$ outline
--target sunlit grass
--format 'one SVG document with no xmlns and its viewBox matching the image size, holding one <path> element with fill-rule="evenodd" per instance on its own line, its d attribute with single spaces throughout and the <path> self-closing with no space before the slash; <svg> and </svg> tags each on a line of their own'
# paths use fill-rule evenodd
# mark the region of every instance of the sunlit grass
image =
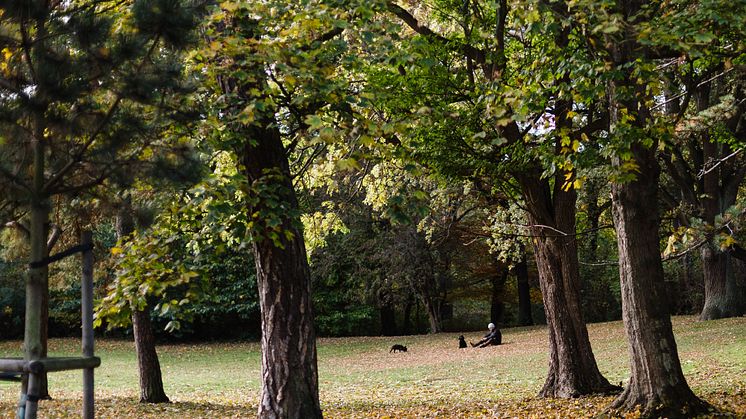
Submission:
<svg viewBox="0 0 746 419">
<path fill-rule="evenodd" d="M 608 396 L 565 401 L 535 399 L 546 375 L 548 338 L 545 327 L 504 329 L 504 346 L 480 349 L 457 349 L 457 333 L 422 336 L 390 337 L 331 338 L 318 340 L 320 396 L 326 417 L 373 417 L 389 415 L 396 417 L 544 416 L 548 414 L 565 417 L 598 414 L 611 401 Z M 143 406 L 137 403 L 138 396 L 136 360 L 132 343 L 126 341 L 98 340 L 96 351 L 103 361 L 96 373 L 96 388 L 99 417 L 252 417 L 255 413 L 260 387 L 260 349 L 257 343 L 225 343 L 166 345 L 159 347 L 166 391 L 174 403 L 164 406 Z M 681 361 L 688 380 L 695 392 L 712 402 L 746 416 L 746 317 L 698 323 L 693 317 L 676 317 L 674 323 Z M 622 322 L 589 324 L 589 332 L 600 369 L 610 381 L 617 383 L 628 378 L 628 353 Z M 81 380 L 79 371 L 51 374 L 49 383 L 54 401 L 41 403 L 41 417 L 79 417 Z M 3 382 L 0 386 L 0 409 L 5 417 L 12 417 L 19 385 Z M 79 342 L 73 339 L 51 340 L 53 354 L 74 354 L 79 352 Z M 0 353 L 5 356 L 20 355 L 20 342 L 1 342 Z M 408 353 L 389 354 L 392 343 L 401 343 L 409 347 Z M 473 333 L 466 338 L 477 339 L 479 334 Z"/>
</svg>

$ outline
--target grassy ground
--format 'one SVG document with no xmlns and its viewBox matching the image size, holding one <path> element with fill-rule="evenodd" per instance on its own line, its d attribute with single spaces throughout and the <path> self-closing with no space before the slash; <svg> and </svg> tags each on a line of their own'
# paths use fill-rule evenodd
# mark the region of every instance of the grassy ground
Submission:
<svg viewBox="0 0 746 419">
<path fill-rule="evenodd" d="M 593 397 L 570 400 L 548 400 L 534 398 L 543 383 L 547 366 L 547 332 L 545 327 L 504 329 L 502 346 L 480 349 L 457 349 L 457 334 L 442 334 L 429 336 L 320 339 L 318 343 L 321 406 L 327 417 L 576 417 L 599 415 L 613 397 Z M 96 350 L 103 361 L 96 374 L 97 417 L 160 418 L 164 417 L 201 418 L 251 417 L 255 415 L 259 390 L 259 346 L 255 343 L 229 343 L 197 345 L 167 345 L 159 348 L 166 391 L 174 403 L 147 407 L 138 403 L 137 374 L 132 343 L 119 341 L 98 341 Z M 746 417 L 746 317 L 698 323 L 693 317 L 676 317 L 674 323 L 681 361 L 688 381 L 696 393 L 736 417 Z M 621 322 L 589 324 L 590 335 L 599 366 L 608 380 L 617 383 L 628 378 L 627 347 Z M 53 401 L 41 402 L 40 418 L 79 417 L 81 380 L 79 372 L 51 374 L 50 385 Z M 12 418 L 18 390 L 16 383 L 0 383 L 0 418 Z M 52 340 L 50 349 L 57 355 L 78 353 L 78 340 Z M 20 355 L 20 342 L 0 342 L 0 356 Z M 407 345 L 410 352 L 389 354 L 388 349 L 393 342 Z M 479 335 L 472 333 L 466 337 L 476 340 Z"/>
</svg>

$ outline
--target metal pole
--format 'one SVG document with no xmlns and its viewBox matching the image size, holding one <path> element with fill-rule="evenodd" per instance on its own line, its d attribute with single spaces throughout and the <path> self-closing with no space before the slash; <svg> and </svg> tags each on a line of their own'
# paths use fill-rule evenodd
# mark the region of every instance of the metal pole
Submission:
<svg viewBox="0 0 746 419">
<path fill-rule="evenodd" d="M 93 254 L 92 250 L 85 250 L 82 255 L 82 276 L 81 293 L 82 327 L 82 351 L 84 357 L 90 357 L 94 356 L 93 313 Z M 94 419 L 94 368 L 85 368 L 83 372 L 83 419 Z M 92 243 L 92 232 L 87 230 L 82 232 L 81 237 L 81 244 L 84 245 Z"/>
<path fill-rule="evenodd" d="M 19 401 L 17 408 L 17 412 L 16 419 L 25 419 L 26 404 L 27 400 L 26 393 L 21 393 Z"/>
</svg>

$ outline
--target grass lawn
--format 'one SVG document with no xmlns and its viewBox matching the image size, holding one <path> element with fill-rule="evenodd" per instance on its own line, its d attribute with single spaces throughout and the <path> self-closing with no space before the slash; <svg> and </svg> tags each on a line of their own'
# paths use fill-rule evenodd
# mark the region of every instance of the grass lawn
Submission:
<svg viewBox="0 0 746 419">
<path fill-rule="evenodd" d="M 321 338 L 318 343 L 321 405 L 326 417 L 569 417 L 594 416 L 601 412 L 614 397 L 591 397 L 572 400 L 547 400 L 534 397 L 543 384 L 547 366 L 547 331 L 545 327 L 503 329 L 503 346 L 480 349 L 457 349 L 457 333 L 400 337 Z M 166 345 L 159 348 L 166 392 L 174 403 L 147 407 L 138 403 L 138 382 L 134 350 L 131 342 L 98 340 L 96 350 L 103 364 L 96 371 L 97 416 L 104 418 L 206 418 L 251 417 L 255 415 L 260 387 L 260 356 L 258 343 L 225 343 L 194 345 Z M 697 394 L 738 417 L 746 417 L 746 317 L 698 323 L 693 317 L 675 317 L 674 325 L 681 361 L 688 381 Z M 628 353 L 622 322 L 589 324 L 589 333 L 600 369 L 610 381 L 617 383 L 628 378 Z M 50 389 L 54 400 L 40 403 L 41 418 L 80 417 L 80 372 L 50 374 Z M 0 418 L 13 418 L 18 390 L 18 383 L 0 382 Z M 79 340 L 63 339 L 49 342 L 54 355 L 79 353 Z M 0 356 L 20 356 L 20 342 L 0 342 Z M 391 354 L 387 351 L 394 342 L 408 346 L 410 352 Z M 476 340 L 480 334 L 470 333 L 466 339 Z"/>
</svg>

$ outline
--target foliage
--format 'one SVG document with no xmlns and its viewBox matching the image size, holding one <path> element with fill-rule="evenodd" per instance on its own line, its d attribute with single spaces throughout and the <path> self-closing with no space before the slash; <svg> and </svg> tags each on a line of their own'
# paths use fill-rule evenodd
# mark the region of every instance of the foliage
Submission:
<svg viewBox="0 0 746 419">
<path fill-rule="evenodd" d="M 3 201 L 10 200 L 25 205 L 29 199 L 42 199 L 59 194 L 77 195 L 109 179 L 119 183 L 127 182 L 129 165 L 138 160 L 169 161 L 170 152 L 155 134 L 170 129 L 168 121 L 180 115 L 168 99 L 189 89 L 183 79 L 178 50 L 188 45 L 195 22 L 193 7 L 183 2 L 166 0 L 155 2 L 138 1 L 126 4 L 110 1 L 92 1 L 33 3 L 33 7 L 21 7 L 15 2 L 3 3 L 0 13 L 2 37 L 1 95 L 0 148 L 4 156 L 0 170 L 4 190 Z M 49 151 L 42 160 L 32 161 L 28 157 L 34 145 Z M 47 170 L 43 178 L 32 183 L 32 164 Z M 26 193 L 32 186 L 38 196 L 30 196 Z"/>
<path fill-rule="evenodd" d="M 248 225 L 243 187 L 245 181 L 236 173 L 234 160 L 229 154 L 217 153 L 214 160 L 215 174 L 204 182 L 197 185 L 158 216 L 153 228 L 141 234 L 136 234 L 125 243 L 111 249 L 112 254 L 116 257 L 116 279 L 111 285 L 107 296 L 98 307 L 96 324 L 101 325 L 105 319 L 108 327 L 129 325 L 132 307 L 142 309 L 152 297 L 158 302 L 155 308 L 159 316 L 171 319 L 165 327 L 171 331 L 179 329 L 183 320 L 192 321 L 195 313 L 188 305 L 201 301 L 201 315 L 209 319 L 211 311 L 204 306 L 228 298 L 238 306 L 234 307 L 239 318 L 250 311 L 256 310 L 251 291 L 246 289 L 242 294 L 228 296 L 216 291 L 220 287 L 235 289 L 232 282 L 239 279 L 245 280 L 251 265 L 245 238 Z"/>
</svg>

